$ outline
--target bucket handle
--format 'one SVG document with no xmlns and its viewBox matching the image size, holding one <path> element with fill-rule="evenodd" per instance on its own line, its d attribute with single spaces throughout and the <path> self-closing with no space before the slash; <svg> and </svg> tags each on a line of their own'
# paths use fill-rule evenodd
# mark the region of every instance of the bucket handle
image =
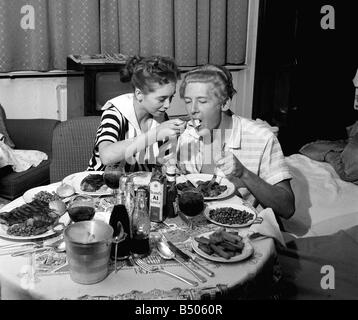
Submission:
<svg viewBox="0 0 358 320">
<path fill-rule="evenodd" d="M 115 273 L 117 273 L 117 258 L 118 244 L 122 242 L 126 239 L 127 235 L 127 233 L 123 232 L 120 232 L 120 234 L 113 238 L 112 237 L 111 243 L 114 243 L 115 245 L 115 254 L 114 258 L 115 266 Z"/>
</svg>

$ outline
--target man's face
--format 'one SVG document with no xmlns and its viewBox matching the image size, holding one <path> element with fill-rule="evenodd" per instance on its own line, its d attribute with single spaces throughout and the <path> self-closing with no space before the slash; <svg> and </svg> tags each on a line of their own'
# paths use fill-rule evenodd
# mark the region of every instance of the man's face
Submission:
<svg viewBox="0 0 358 320">
<path fill-rule="evenodd" d="M 141 103 L 147 112 L 154 116 L 158 117 L 162 117 L 166 111 L 168 109 L 176 91 L 176 85 L 174 82 L 170 82 L 170 83 L 162 85 L 156 84 L 154 88 L 154 91 L 147 94 L 142 94 L 143 99 Z"/>
<path fill-rule="evenodd" d="M 196 82 L 187 84 L 184 94 L 184 99 L 187 111 L 189 114 L 191 113 L 194 119 L 201 124 L 197 127 L 199 135 L 204 136 L 214 129 L 216 129 L 219 127 L 221 120 L 221 108 L 222 104 L 220 100 L 215 96 L 213 92 L 214 88 L 212 83 L 206 83 Z"/>
</svg>

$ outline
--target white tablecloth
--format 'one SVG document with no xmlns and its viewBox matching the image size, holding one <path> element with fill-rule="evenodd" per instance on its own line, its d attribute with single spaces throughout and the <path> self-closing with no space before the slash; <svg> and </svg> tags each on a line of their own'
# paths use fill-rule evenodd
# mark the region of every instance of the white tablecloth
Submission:
<svg viewBox="0 0 358 320">
<path fill-rule="evenodd" d="M 254 279 L 264 268 L 275 254 L 274 240 L 267 238 L 261 240 L 257 239 L 252 242 L 254 249 L 254 254 L 246 260 L 234 263 L 217 263 L 200 258 L 199 261 L 215 273 L 215 277 L 207 277 L 207 283 L 199 283 L 199 287 L 193 287 L 163 274 L 156 273 L 148 274 L 141 271 L 139 267 L 125 266 L 115 274 L 112 270 L 105 279 L 97 284 L 83 285 L 73 282 L 66 267 L 60 273 L 35 275 L 35 281 L 26 281 L 24 274 L 31 262 L 28 256 L 12 257 L 8 255 L 0 255 L 0 277 L 1 299 L 75 299 L 84 298 L 89 299 L 93 298 L 114 299 L 157 299 L 161 298 L 170 299 L 190 298 L 197 299 L 205 292 L 214 292 L 221 288 L 231 289 L 241 285 L 250 280 Z M 181 266 L 174 262 L 164 265 L 166 269 L 190 279 L 197 280 Z M 24 203 L 23 198 L 18 198 L 0 210 L 5 211 Z M 0 238 L 0 246 L 6 244 L 15 242 L 7 239 Z M 240 198 L 234 196 L 229 201 L 241 202 Z"/>
</svg>

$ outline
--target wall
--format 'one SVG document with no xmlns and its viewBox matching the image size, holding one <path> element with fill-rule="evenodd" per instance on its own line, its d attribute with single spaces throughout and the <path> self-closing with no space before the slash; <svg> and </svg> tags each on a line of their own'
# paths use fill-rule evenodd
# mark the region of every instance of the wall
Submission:
<svg viewBox="0 0 358 320">
<path fill-rule="evenodd" d="M 0 79 L 0 102 L 3 106 L 6 112 L 7 117 L 14 119 L 21 118 L 25 119 L 36 118 L 43 118 L 65 120 L 67 117 L 66 108 L 67 110 L 66 99 L 66 78 L 59 78 L 28 78 L 6 79 Z"/>
<path fill-rule="evenodd" d="M 57 77 L 55 78 L 34 78 L 0 79 L 0 101 L 6 112 L 7 117 L 13 119 L 40 118 L 57 119 L 63 121 L 75 117 L 83 115 L 83 77 L 68 78 L 64 77 Z M 236 113 L 246 117 L 251 117 L 252 106 L 252 102 L 248 101 L 249 92 L 247 92 L 250 88 L 246 83 L 249 70 L 242 70 L 238 71 L 232 71 L 234 86 L 238 92 L 233 101 L 232 106 L 232 110 Z M 179 87 L 168 113 L 173 116 L 186 114 L 184 105 L 179 96 Z M 69 91 L 71 106 L 67 105 L 67 87 Z"/>
</svg>

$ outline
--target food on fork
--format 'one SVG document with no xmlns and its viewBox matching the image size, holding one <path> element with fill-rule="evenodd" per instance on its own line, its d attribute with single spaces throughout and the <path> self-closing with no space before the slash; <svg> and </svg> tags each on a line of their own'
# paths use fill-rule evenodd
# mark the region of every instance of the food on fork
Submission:
<svg viewBox="0 0 358 320">
<path fill-rule="evenodd" d="M 81 181 L 80 186 L 81 190 L 87 192 L 95 192 L 99 190 L 106 185 L 105 184 L 102 174 L 89 174 Z"/>
<path fill-rule="evenodd" d="M 191 115 L 186 115 L 188 116 L 183 116 L 179 117 L 179 119 L 186 122 L 186 127 L 189 126 L 193 127 L 195 129 L 200 126 L 200 122 L 202 122 L 198 119 L 193 119 Z"/>
<path fill-rule="evenodd" d="M 216 255 L 220 257 L 224 258 L 228 260 L 236 255 L 241 254 L 243 249 L 245 245 L 242 237 L 235 233 L 225 231 L 225 228 L 221 228 L 209 235 L 209 238 L 203 237 L 203 236 L 193 238 L 198 244 L 198 248 L 204 252 L 209 255 Z"/>
</svg>

